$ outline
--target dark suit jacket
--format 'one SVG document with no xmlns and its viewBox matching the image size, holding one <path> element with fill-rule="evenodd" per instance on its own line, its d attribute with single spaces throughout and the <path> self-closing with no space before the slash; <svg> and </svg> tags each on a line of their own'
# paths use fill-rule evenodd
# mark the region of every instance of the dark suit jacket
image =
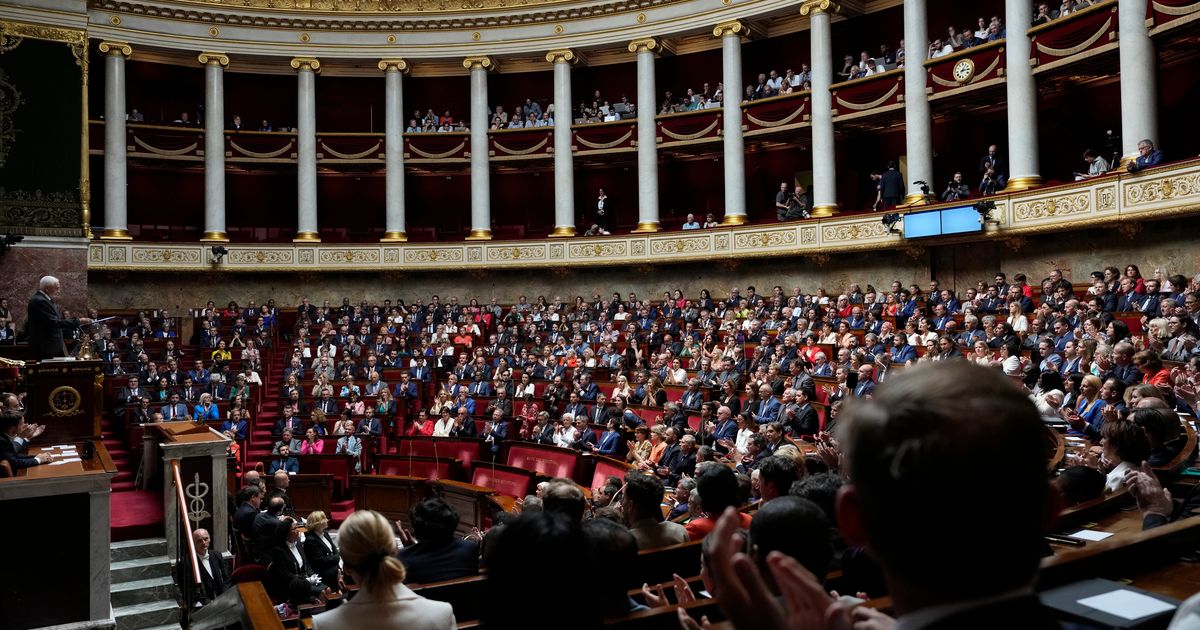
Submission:
<svg viewBox="0 0 1200 630">
<path fill-rule="evenodd" d="M 67 355 L 64 339 L 64 331 L 75 330 L 79 325 L 77 319 L 63 319 L 61 313 L 50 297 L 41 291 L 37 291 L 29 300 L 27 307 L 26 331 L 36 359 L 40 360 Z"/>
<path fill-rule="evenodd" d="M 205 568 L 204 564 L 200 563 L 201 582 L 196 588 L 197 601 L 202 604 L 207 604 L 224 592 L 231 586 L 230 574 L 220 553 L 210 549 L 209 554 L 209 563 L 212 570 L 212 574 Z M 181 562 L 178 566 L 181 570 L 187 564 Z"/>
<path fill-rule="evenodd" d="M 404 548 L 399 551 L 398 556 L 407 569 L 406 584 L 424 584 L 477 575 L 479 571 L 479 545 L 475 542 L 451 538 L 447 543 L 421 542 Z"/>
<path fill-rule="evenodd" d="M 340 553 L 327 532 L 319 534 L 329 545 L 328 547 L 319 540 L 317 535 L 310 532 L 306 535 L 304 543 L 304 555 L 308 560 L 314 573 L 319 574 L 326 585 L 336 587 L 339 569 Z"/>
<path fill-rule="evenodd" d="M 0 460 L 8 461 L 14 471 L 20 469 L 38 465 L 36 458 L 22 454 L 23 448 L 18 448 L 15 442 L 6 434 L 0 434 Z"/>
<path fill-rule="evenodd" d="M 234 515 L 233 520 L 235 530 L 248 538 L 253 534 L 252 529 L 256 518 L 259 513 L 259 509 L 248 503 L 242 503 L 237 509 Z"/>
<path fill-rule="evenodd" d="M 297 603 L 309 601 L 316 593 L 314 588 L 307 580 L 307 576 L 312 572 L 303 549 L 303 545 L 298 546 L 302 562 L 298 563 L 285 543 L 269 547 L 265 555 L 268 566 L 267 576 L 263 584 L 273 600 Z"/>
</svg>

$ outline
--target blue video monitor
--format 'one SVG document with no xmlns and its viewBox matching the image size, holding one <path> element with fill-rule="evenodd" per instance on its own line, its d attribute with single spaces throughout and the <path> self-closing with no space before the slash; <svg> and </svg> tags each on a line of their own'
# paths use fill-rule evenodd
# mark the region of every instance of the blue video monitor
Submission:
<svg viewBox="0 0 1200 630">
<path fill-rule="evenodd" d="M 927 212 L 909 213 L 904 215 L 903 220 L 903 230 L 905 238 L 919 238 L 937 236 L 941 234 L 941 215 L 940 211 L 929 211 Z"/>
<path fill-rule="evenodd" d="M 977 232 L 982 230 L 978 212 L 971 206 L 941 210 L 941 226 L 942 234 L 959 234 Z"/>
</svg>

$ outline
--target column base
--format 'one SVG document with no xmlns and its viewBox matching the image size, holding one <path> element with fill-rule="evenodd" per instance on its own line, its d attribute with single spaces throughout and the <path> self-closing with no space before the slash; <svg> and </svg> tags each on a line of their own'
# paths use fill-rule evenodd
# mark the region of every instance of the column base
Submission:
<svg viewBox="0 0 1200 630">
<path fill-rule="evenodd" d="M 305 242 L 312 243 L 319 243 L 321 240 L 318 232 L 302 231 L 297 233 L 293 241 L 299 243 Z"/>
<path fill-rule="evenodd" d="M 576 230 L 575 226 L 557 226 L 549 236 L 551 238 L 557 238 L 572 237 L 576 236 Z"/>
<path fill-rule="evenodd" d="M 101 234 L 100 238 L 104 240 L 133 240 L 127 229 L 109 228 L 111 229 L 104 229 Z"/>
<path fill-rule="evenodd" d="M 911 193 L 905 196 L 902 205 L 909 206 L 920 205 L 924 205 L 928 203 L 928 199 L 921 191 L 916 193 Z"/>
<path fill-rule="evenodd" d="M 201 242 L 230 242 L 226 232 L 222 231 L 209 231 L 204 233 L 201 239 Z"/>
<path fill-rule="evenodd" d="M 1007 183 L 1004 192 L 1017 192 L 1027 190 L 1041 185 L 1043 179 L 1039 176 L 1028 176 L 1024 177 L 1018 177 L 1010 178 Z"/>
<path fill-rule="evenodd" d="M 828 205 L 814 205 L 811 214 L 812 217 L 828 217 L 836 215 L 840 213 L 840 207 L 836 204 L 830 204 Z"/>
<path fill-rule="evenodd" d="M 743 214 L 726 214 L 722 220 L 721 225 L 728 226 L 737 226 L 746 224 L 748 221 L 747 215 Z"/>
<path fill-rule="evenodd" d="M 465 240 L 471 241 L 492 240 L 492 233 L 490 229 L 473 229 L 468 235 Z"/>
<path fill-rule="evenodd" d="M 387 231 L 380 240 L 381 243 L 386 243 L 407 242 L 407 234 L 403 231 Z"/>
<path fill-rule="evenodd" d="M 633 232 L 634 233 L 653 233 L 661 230 L 660 223 L 657 221 L 647 221 L 643 222 L 639 222 Z"/>
</svg>

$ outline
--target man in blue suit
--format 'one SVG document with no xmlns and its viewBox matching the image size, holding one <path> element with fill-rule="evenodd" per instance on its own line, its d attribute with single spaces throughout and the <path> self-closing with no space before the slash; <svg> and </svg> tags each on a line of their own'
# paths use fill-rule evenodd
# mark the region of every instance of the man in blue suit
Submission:
<svg viewBox="0 0 1200 630">
<path fill-rule="evenodd" d="M 1138 152 L 1138 156 L 1127 168 L 1129 172 L 1136 173 L 1146 168 L 1158 165 L 1163 160 L 1163 155 L 1161 151 L 1155 148 L 1153 142 L 1149 139 L 1143 139 L 1138 144 L 1137 148 Z"/>
<path fill-rule="evenodd" d="M 299 474 L 299 464 L 297 459 L 291 455 L 290 447 L 287 445 L 280 445 L 278 457 L 273 459 L 268 469 L 268 474 L 273 474 L 281 470 L 289 474 Z"/>
<path fill-rule="evenodd" d="M 190 419 L 190 415 L 187 406 L 181 402 L 178 392 L 171 392 L 169 400 L 169 404 L 163 406 L 160 410 L 165 421 L 176 421 L 186 419 Z"/>
<path fill-rule="evenodd" d="M 773 388 L 768 384 L 764 384 L 759 387 L 760 401 L 750 409 L 751 418 L 757 425 L 761 425 L 776 421 L 778 417 L 780 406 L 779 400 L 773 397 Z"/>
<path fill-rule="evenodd" d="M 736 422 L 733 418 L 731 409 L 726 406 L 720 406 L 717 410 L 717 418 L 716 422 L 709 422 L 706 428 L 709 434 L 709 442 L 714 445 L 723 440 L 735 441 L 738 429 Z"/>
<path fill-rule="evenodd" d="M 915 348 L 907 343 L 907 339 L 903 333 L 896 333 L 893 338 L 893 346 L 889 352 L 892 363 L 902 365 L 906 364 L 909 360 L 915 360 L 917 357 Z"/>
<path fill-rule="evenodd" d="M 365 435 L 378 436 L 382 435 L 382 427 L 380 419 L 374 416 L 374 408 L 368 405 L 365 409 L 366 416 L 359 422 L 356 432 L 360 435 Z"/>
<path fill-rule="evenodd" d="M 509 424 L 504 418 L 504 414 L 499 408 L 493 411 L 491 420 L 485 424 L 484 431 L 483 430 L 485 443 L 488 443 L 494 460 L 498 456 L 503 440 L 507 439 Z"/>
<path fill-rule="evenodd" d="M 863 398 L 874 393 L 875 386 L 873 365 L 865 364 L 858 368 L 858 382 L 855 387 L 853 395 L 857 398 Z"/>
</svg>

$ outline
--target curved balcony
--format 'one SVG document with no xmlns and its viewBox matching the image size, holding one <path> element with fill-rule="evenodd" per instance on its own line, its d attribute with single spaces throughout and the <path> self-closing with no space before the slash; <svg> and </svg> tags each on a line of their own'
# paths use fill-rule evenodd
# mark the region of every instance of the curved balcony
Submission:
<svg viewBox="0 0 1200 630">
<path fill-rule="evenodd" d="M 331 270 L 400 271 L 593 266 L 633 265 L 742 259 L 748 257 L 805 256 L 822 263 L 833 253 L 904 248 L 918 251 L 927 245 L 985 239 L 1014 239 L 1028 233 L 1067 230 L 1200 213 L 1200 163 L 1200 159 L 1166 165 L 1134 175 L 1119 173 L 1088 180 L 986 198 L 996 204 L 991 216 L 996 222 L 986 230 L 966 236 L 905 240 L 902 231 L 892 232 L 881 223 L 881 214 L 869 213 L 781 224 L 753 225 L 702 230 L 592 238 L 480 242 L 379 244 L 369 245 L 310 244 L 269 245 L 227 244 L 228 254 L 221 263 L 213 263 L 208 245 L 199 243 L 158 244 L 134 242 L 94 242 L 88 251 L 89 269 L 107 271 L 327 271 Z M 912 207 L 900 214 L 968 205 L 979 199 L 963 202 Z"/>
</svg>

